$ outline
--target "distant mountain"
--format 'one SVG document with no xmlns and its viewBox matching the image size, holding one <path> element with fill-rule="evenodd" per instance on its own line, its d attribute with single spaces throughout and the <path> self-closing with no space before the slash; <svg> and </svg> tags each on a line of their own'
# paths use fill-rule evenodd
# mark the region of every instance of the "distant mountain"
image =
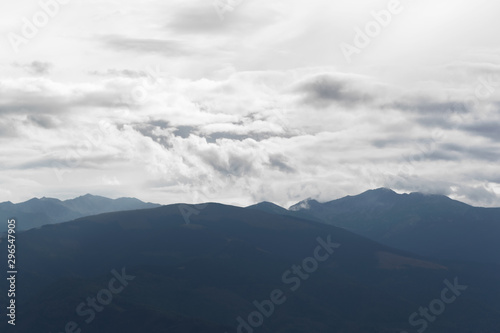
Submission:
<svg viewBox="0 0 500 333">
<path fill-rule="evenodd" d="M 466 204 L 441 195 L 430 195 L 418 193 L 404 194 L 399 194 L 389 189 L 382 188 L 368 191 L 356 196 L 350 196 L 324 203 L 320 203 L 314 200 L 307 200 L 290 207 L 289 211 L 302 217 L 307 217 L 346 229 L 386 245 L 421 255 L 443 259 L 500 263 L 500 208 L 483 208 L 473 207 Z"/>
<path fill-rule="evenodd" d="M 287 215 L 293 215 L 286 209 L 280 206 L 270 202 L 262 202 L 257 204 L 249 206 L 246 208 L 251 209 L 258 210 L 270 213 L 280 214 Z"/>
<path fill-rule="evenodd" d="M 87 194 L 74 199 L 62 201 L 57 199 L 43 197 L 42 199 L 34 198 L 23 203 L 15 204 L 8 202 L 0 203 L 0 221 L 6 221 L 10 218 L 17 218 L 17 230 L 22 231 L 48 224 L 58 223 L 67 221 L 86 216 L 110 212 L 150 208 L 158 207 L 161 205 L 150 203 L 146 203 L 134 198 L 127 198 L 111 199 L 104 197 Z M 0 232 L 5 232 L 7 228 L 6 223 L 0 223 Z"/>
<path fill-rule="evenodd" d="M 285 215 L 216 204 L 210 204 L 190 216 L 190 224 L 185 223 L 186 206 L 173 205 L 152 209 L 103 214 L 56 225 L 48 225 L 19 234 L 16 246 L 18 260 L 22 267 L 16 284 L 17 324 L 14 331 L 21 333 L 77 331 L 98 333 L 111 332 L 129 333 L 151 331 L 179 333 L 218 333 L 229 332 L 294 333 L 327 332 L 352 333 L 371 332 L 384 333 L 415 332 L 425 326 L 428 333 L 497 333 L 500 326 L 500 304 L 499 266 L 434 262 L 384 246 L 340 228 Z M 417 314 L 410 326 L 409 317 L 423 307 L 429 307 L 440 316 Z M 4 238 L 0 243 L 0 257 L 6 258 L 6 246 Z M 0 304 L 6 304 L 7 293 L 0 293 Z M 0 330 L 8 332 L 6 320 L 1 320 Z M 272 209 L 279 209 L 271 205 L 260 205 Z M 445 297 L 446 305 L 437 299 Z"/>
</svg>

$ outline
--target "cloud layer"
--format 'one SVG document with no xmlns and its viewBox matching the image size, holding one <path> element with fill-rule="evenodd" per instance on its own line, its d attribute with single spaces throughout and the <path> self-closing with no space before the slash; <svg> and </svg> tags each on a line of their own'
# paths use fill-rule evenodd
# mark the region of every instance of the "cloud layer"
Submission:
<svg viewBox="0 0 500 333">
<path fill-rule="evenodd" d="M 141 5 L 133 1 L 100 1 L 89 7 L 76 0 L 62 7 L 46 25 L 16 53 L 5 37 L 0 60 L 0 133 L 1 149 L 0 200 L 20 201 L 35 196 L 70 197 L 88 192 L 115 197 L 134 196 L 159 203 L 217 201 L 242 205 L 267 200 L 287 206 L 310 196 L 323 201 L 385 185 L 401 192 L 418 191 L 445 194 L 478 206 L 500 206 L 500 173 L 497 166 L 500 159 L 500 47 L 489 35 L 497 20 L 488 14 L 498 6 L 482 0 L 478 3 L 448 2 L 471 15 L 462 21 L 446 16 L 446 8 L 433 8 L 427 0 L 417 4 L 401 1 L 404 11 L 396 17 L 349 64 L 338 45 L 354 40 L 356 28 L 374 20 L 372 12 L 387 9 L 387 2 L 379 1 L 350 4 L 317 0 L 307 4 L 297 1 L 255 1 L 227 2 L 227 8 L 205 2 L 147 1 Z M 30 18 L 42 8 L 24 3 L 8 6 L 18 19 L 6 20 L 0 27 L 1 34 L 17 33 L 22 36 L 22 17 Z M 430 35 L 413 34 L 419 26 L 424 31 L 441 19 L 457 27 L 457 32 L 447 28 Z M 483 21 L 492 18 L 488 28 L 478 28 L 480 13 Z M 424 13 L 429 18 L 427 24 L 414 20 Z M 421 57 L 431 44 L 442 46 Z M 463 25 L 472 27 L 465 34 Z"/>
</svg>

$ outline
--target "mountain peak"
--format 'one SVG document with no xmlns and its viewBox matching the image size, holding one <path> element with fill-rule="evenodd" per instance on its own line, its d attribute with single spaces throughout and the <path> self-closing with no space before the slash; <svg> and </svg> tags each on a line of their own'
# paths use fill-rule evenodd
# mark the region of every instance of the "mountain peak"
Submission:
<svg viewBox="0 0 500 333">
<path fill-rule="evenodd" d="M 372 191 L 385 192 L 396 193 L 396 192 L 389 188 L 383 187 L 375 189 Z"/>
<path fill-rule="evenodd" d="M 273 206 L 273 207 L 275 206 L 280 207 L 280 206 L 274 203 L 267 201 L 263 201 L 261 202 L 260 202 L 254 205 L 249 206 L 249 207 L 260 206 L 266 206 L 270 207 Z"/>
<path fill-rule="evenodd" d="M 264 201 L 257 204 L 249 206 L 246 208 L 257 210 L 274 213 L 282 214 L 286 214 L 288 211 L 284 208 L 271 202 L 265 201 Z"/>
<path fill-rule="evenodd" d="M 394 195 L 398 195 L 399 194 L 389 188 L 383 187 L 380 188 L 368 190 L 360 194 L 360 195 L 367 194 L 383 194 Z"/>
<path fill-rule="evenodd" d="M 89 193 L 88 193 L 84 195 L 81 195 L 81 196 L 74 198 L 77 199 L 86 199 L 97 198 L 100 196 L 93 195 Z"/>
<path fill-rule="evenodd" d="M 313 206 L 321 204 L 316 200 L 311 198 L 308 198 L 288 208 L 291 211 L 307 210 L 309 209 Z"/>
</svg>

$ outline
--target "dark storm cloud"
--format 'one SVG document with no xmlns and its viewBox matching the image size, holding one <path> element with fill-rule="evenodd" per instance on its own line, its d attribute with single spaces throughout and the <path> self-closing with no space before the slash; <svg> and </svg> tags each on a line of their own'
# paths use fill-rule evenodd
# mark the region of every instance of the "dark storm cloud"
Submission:
<svg viewBox="0 0 500 333">
<path fill-rule="evenodd" d="M 364 104 L 373 100 L 373 96 L 359 88 L 354 82 L 351 82 L 332 75 L 324 74 L 307 80 L 299 85 L 295 90 L 295 91 L 304 96 L 303 101 L 304 103 L 318 107 L 326 107 L 334 103 L 341 104 L 348 106 L 353 106 L 359 104 Z"/>
<path fill-rule="evenodd" d="M 190 52 L 186 48 L 184 43 L 174 40 L 149 39 L 131 38 L 122 36 L 112 35 L 110 36 L 101 37 L 102 42 L 109 47 L 117 51 L 129 51 L 139 53 L 154 53 L 172 57 L 189 56 Z"/>
</svg>

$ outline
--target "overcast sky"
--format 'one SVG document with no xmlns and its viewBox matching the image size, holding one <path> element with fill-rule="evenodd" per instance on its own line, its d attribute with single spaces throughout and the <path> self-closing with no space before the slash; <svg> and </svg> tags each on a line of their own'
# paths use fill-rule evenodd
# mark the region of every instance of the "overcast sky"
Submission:
<svg viewBox="0 0 500 333">
<path fill-rule="evenodd" d="M 243 206 L 265 200 L 287 206 L 309 197 L 324 201 L 384 186 L 400 192 L 417 191 L 442 194 L 479 206 L 500 206 L 500 38 L 499 2 L 483 0 L 408 1 L 256 0 L 59 0 L 22 0 L 0 2 L 0 201 L 18 202 L 44 196 L 65 199 L 89 193 L 113 197 L 134 196 L 143 200 L 162 203 L 215 201 Z"/>
</svg>

